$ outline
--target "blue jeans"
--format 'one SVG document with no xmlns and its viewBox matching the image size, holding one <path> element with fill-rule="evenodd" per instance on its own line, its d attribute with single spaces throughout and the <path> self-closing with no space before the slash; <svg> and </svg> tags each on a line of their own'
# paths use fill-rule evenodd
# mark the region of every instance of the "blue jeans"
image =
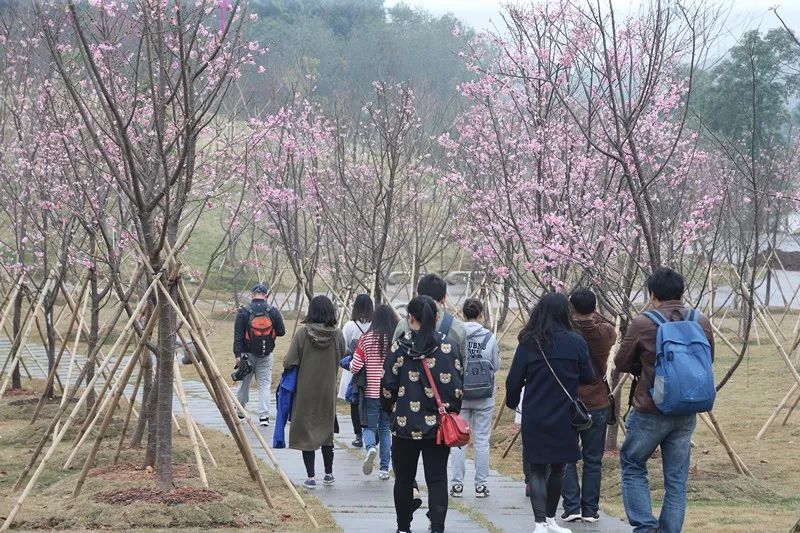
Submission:
<svg viewBox="0 0 800 533">
<path fill-rule="evenodd" d="M 633 410 L 626 419 L 626 436 L 620 454 L 623 499 L 628 520 L 636 533 L 647 532 L 655 528 L 661 533 L 680 533 L 684 522 L 687 494 L 687 484 L 690 462 L 691 438 L 696 426 L 696 415 L 669 416 L 658 413 L 644 413 Z M 652 511 L 650 490 L 647 475 L 647 461 L 659 445 L 661 449 L 665 492 L 660 518 L 656 520 Z"/>
<path fill-rule="evenodd" d="M 598 512 L 602 472 L 602 461 L 604 452 L 608 412 L 607 408 L 589 411 L 592 417 L 592 426 L 588 429 L 579 433 L 582 450 L 582 482 L 579 486 L 576 464 L 572 463 L 565 466 L 562 490 L 563 506 L 566 513 L 572 515 L 593 516 Z"/>
<path fill-rule="evenodd" d="M 363 427 L 363 435 L 364 449 L 367 451 L 376 445 L 378 434 L 380 441 L 379 457 L 380 459 L 380 470 L 388 471 L 391 460 L 391 444 L 390 415 L 380 408 L 380 400 L 373 398 L 364 398 L 367 421 L 362 421 Z"/>
</svg>

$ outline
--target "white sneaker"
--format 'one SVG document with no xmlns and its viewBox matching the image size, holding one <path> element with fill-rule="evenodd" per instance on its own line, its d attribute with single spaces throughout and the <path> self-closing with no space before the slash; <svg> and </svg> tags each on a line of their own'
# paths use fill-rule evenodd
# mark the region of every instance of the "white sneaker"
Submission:
<svg viewBox="0 0 800 533">
<path fill-rule="evenodd" d="M 378 453 L 377 447 L 373 446 L 368 451 L 363 463 L 362 467 L 362 471 L 364 475 L 370 475 L 374 468 L 374 461 Z"/>
<path fill-rule="evenodd" d="M 555 517 L 547 518 L 546 527 L 548 528 L 546 529 L 547 533 L 572 533 L 570 529 L 565 528 L 557 524 Z"/>
<path fill-rule="evenodd" d="M 548 528 L 547 523 L 537 523 L 533 532 L 534 533 L 548 533 Z"/>
</svg>

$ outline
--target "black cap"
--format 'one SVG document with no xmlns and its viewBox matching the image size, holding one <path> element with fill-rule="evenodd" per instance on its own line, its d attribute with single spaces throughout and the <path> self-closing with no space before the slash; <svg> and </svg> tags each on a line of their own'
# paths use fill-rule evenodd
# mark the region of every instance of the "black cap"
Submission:
<svg viewBox="0 0 800 533">
<path fill-rule="evenodd" d="M 269 291 L 267 286 L 264 284 L 258 283 L 260 284 L 257 284 L 253 287 L 251 292 L 255 294 L 262 294 L 266 295 Z"/>
</svg>

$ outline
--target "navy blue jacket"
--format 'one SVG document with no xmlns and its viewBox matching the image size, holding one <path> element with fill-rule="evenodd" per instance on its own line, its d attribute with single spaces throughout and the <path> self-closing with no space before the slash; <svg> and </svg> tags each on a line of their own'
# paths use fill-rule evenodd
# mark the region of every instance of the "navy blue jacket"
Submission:
<svg viewBox="0 0 800 533">
<path fill-rule="evenodd" d="M 522 403 L 522 423 L 521 427 L 525 460 L 533 464 L 573 463 L 581 459 L 577 430 L 571 425 L 572 404 L 549 369 L 535 341 L 518 345 L 506 382 L 506 405 L 512 409 L 516 409 L 524 385 L 525 393 Z M 579 383 L 590 384 L 594 379 L 587 342 L 578 334 L 564 329 L 554 331 L 552 344 L 544 346 L 549 361 L 564 386 L 574 398 L 578 398 Z"/>
<path fill-rule="evenodd" d="M 243 353 L 250 353 L 250 349 L 249 342 L 244 338 L 249 324 L 250 316 L 250 310 L 244 306 L 240 306 L 237 315 L 234 329 L 233 352 L 237 358 Z M 249 307 L 255 310 L 262 306 L 267 307 L 267 312 L 273 323 L 273 327 L 277 337 L 283 337 L 286 332 L 284 322 L 281 314 L 277 307 L 270 304 L 264 300 L 252 300 Z"/>
<path fill-rule="evenodd" d="M 273 436 L 273 443 L 272 447 L 277 449 L 286 447 L 285 436 L 285 428 L 288 421 L 290 420 L 294 396 L 296 390 L 297 382 L 298 367 L 293 367 L 288 369 L 284 370 L 276 393 L 276 423 Z"/>
</svg>

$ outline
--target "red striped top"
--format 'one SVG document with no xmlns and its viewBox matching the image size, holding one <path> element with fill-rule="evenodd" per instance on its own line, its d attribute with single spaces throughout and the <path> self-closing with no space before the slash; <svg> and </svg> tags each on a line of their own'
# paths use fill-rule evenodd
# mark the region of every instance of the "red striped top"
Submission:
<svg viewBox="0 0 800 533">
<path fill-rule="evenodd" d="M 367 379 L 367 388 L 365 394 L 366 398 L 380 398 L 380 385 L 383 372 L 383 367 L 384 359 L 390 348 L 391 336 L 386 337 L 386 351 L 381 349 L 381 335 L 371 331 L 369 331 L 361 336 L 356 346 L 351 363 L 350 369 L 353 375 L 366 365 Z"/>
</svg>

